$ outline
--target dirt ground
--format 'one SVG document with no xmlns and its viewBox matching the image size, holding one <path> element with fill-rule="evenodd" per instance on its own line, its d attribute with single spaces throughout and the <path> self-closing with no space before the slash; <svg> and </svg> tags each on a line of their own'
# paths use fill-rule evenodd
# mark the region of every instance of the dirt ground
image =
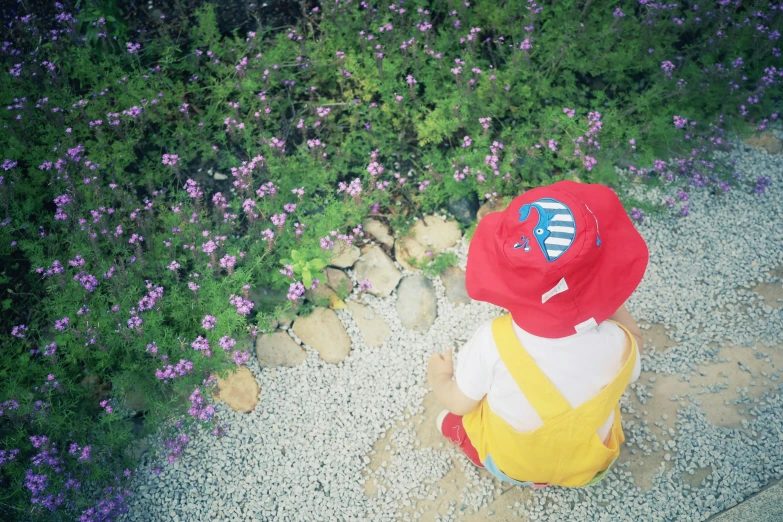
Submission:
<svg viewBox="0 0 783 522">
<path fill-rule="evenodd" d="M 673 427 L 680 404 L 669 397 L 692 394 L 702 401 L 700 406 L 711 423 L 722 427 L 741 428 L 743 419 L 752 420 L 741 405 L 732 402 L 740 396 L 735 390 L 748 387 L 748 397 L 756 397 L 772 389 L 772 383 L 763 374 L 769 375 L 783 368 L 783 347 L 770 349 L 758 344 L 757 350 L 769 352 L 770 357 L 757 359 L 753 347 L 726 346 L 720 349 L 719 357 L 727 362 L 701 365 L 687 383 L 680 375 L 670 376 L 643 372 L 637 382 L 647 386 L 652 395 L 643 406 L 634 393 L 630 393 L 633 406 L 652 427 L 659 420 L 663 426 L 653 428 L 653 434 L 657 435 L 662 448 L 645 457 L 642 451 L 632 454 L 632 447 L 624 444 L 618 463 L 632 462 L 626 470 L 631 472 L 635 485 L 644 492 L 651 488 L 654 476 L 659 473 L 662 463 L 668 472 L 673 465 L 663 457 L 669 451 L 664 449 L 665 441 L 670 439 L 668 428 Z M 533 495 L 532 490 L 493 481 L 500 492 L 489 506 L 474 512 L 462 503 L 462 492 L 468 483 L 463 468 L 466 459 L 453 459 L 455 464 L 437 484 L 438 488 L 447 492 L 432 500 L 422 500 L 406 510 L 411 515 L 416 511 L 423 512 L 420 522 L 434 522 L 436 514 L 459 513 L 459 519 L 468 522 L 488 520 L 521 520 L 509 507 L 518 503 L 523 504 Z M 431 391 L 423 399 L 424 413 L 410 418 L 416 427 L 416 435 L 421 447 L 442 448 L 445 441 L 435 426 L 435 420 L 441 409 Z M 646 347 L 655 347 L 659 352 L 675 345 L 662 325 L 653 325 L 643 332 Z M 384 448 L 394 445 L 391 439 L 394 429 L 375 444 L 369 467 L 375 471 L 385 461 L 391 461 L 391 453 Z M 765 298 L 765 303 L 777 308 L 781 308 L 783 297 L 783 285 L 765 283 L 755 287 L 754 291 Z M 683 477 L 684 482 L 696 488 L 712 471 L 708 468 Z M 705 386 L 729 385 L 718 393 L 699 393 Z M 379 494 L 371 478 L 366 483 L 367 496 Z M 491 477 L 487 471 L 478 471 L 482 476 Z"/>
</svg>

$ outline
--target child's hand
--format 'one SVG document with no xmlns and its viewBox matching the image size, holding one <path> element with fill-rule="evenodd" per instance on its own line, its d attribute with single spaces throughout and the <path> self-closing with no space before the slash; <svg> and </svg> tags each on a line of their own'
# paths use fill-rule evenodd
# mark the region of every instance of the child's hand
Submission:
<svg viewBox="0 0 783 522">
<path fill-rule="evenodd" d="M 453 366 L 452 349 L 448 348 L 444 354 L 436 353 L 432 354 L 428 362 L 427 375 L 428 384 L 434 388 L 434 383 L 443 379 L 451 379 L 453 375 Z"/>
</svg>

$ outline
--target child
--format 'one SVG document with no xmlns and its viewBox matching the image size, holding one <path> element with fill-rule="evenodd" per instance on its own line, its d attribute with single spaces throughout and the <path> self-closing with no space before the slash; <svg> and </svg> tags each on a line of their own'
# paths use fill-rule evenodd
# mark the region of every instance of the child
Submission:
<svg viewBox="0 0 783 522">
<path fill-rule="evenodd" d="M 438 416 L 438 428 L 478 466 L 485 468 L 500 480 L 535 487 L 550 485 L 580 487 L 600 481 L 619 454 L 624 437 L 620 420 L 619 400 L 627 385 L 639 378 L 641 333 L 624 304 L 641 281 L 648 263 L 648 250 L 613 191 L 605 186 L 564 181 L 533 189 L 514 199 L 505 211 L 488 214 L 478 225 L 469 248 L 466 275 L 466 287 L 471 298 L 495 304 L 511 312 L 481 326 L 460 352 L 455 381 L 450 348 L 445 355 L 433 354 L 428 363 L 428 380 L 441 404 L 447 408 Z"/>
</svg>

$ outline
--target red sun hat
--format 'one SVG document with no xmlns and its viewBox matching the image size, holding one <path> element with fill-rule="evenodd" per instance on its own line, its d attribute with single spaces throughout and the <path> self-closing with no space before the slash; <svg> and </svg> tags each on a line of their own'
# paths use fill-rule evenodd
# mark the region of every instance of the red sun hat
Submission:
<svg viewBox="0 0 783 522">
<path fill-rule="evenodd" d="M 524 330 L 536 336 L 548 338 L 561 338 L 585 331 L 608 319 L 623 305 L 640 283 L 647 267 L 649 256 L 647 245 L 632 223 L 616 194 L 608 187 L 596 184 L 583 184 L 571 181 L 561 181 L 549 186 L 532 189 L 515 198 L 504 211 L 487 214 L 480 222 L 471 241 L 467 259 L 466 280 L 467 292 L 472 299 L 488 302 L 509 310 L 515 323 Z"/>
</svg>

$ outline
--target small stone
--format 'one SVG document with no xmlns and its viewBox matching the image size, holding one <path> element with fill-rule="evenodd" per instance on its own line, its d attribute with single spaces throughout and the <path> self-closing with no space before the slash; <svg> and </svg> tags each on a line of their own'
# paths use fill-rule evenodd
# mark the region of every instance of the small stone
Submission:
<svg viewBox="0 0 783 522">
<path fill-rule="evenodd" d="M 213 179 L 217 181 L 221 181 L 229 179 L 227 175 L 215 172 L 213 176 Z"/>
<path fill-rule="evenodd" d="M 351 341 L 342 323 L 334 311 L 324 307 L 315 307 L 310 315 L 297 318 L 293 325 L 293 330 L 298 338 L 318 352 L 322 360 L 331 364 L 336 364 L 342 361 L 349 355 L 351 347 Z"/>
<path fill-rule="evenodd" d="M 756 136 L 752 136 L 743 140 L 745 144 L 751 147 L 765 150 L 770 154 L 780 154 L 783 150 L 783 142 L 770 131 L 765 131 Z"/>
<path fill-rule="evenodd" d="M 465 272 L 457 266 L 449 266 L 440 276 L 441 280 L 444 284 L 446 296 L 451 303 L 458 304 L 469 304 L 471 301 L 466 289 L 466 279 Z"/>
<path fill-rule="evenodd" d="M 374 238 L 381 243 L 389 247 L 394 246 L 394 239 L 390 233 L 388 226 L 376 219 L 368 218 L 362 222 L 363 229 Z"/>
<path fill-rule="evenodd" d="M 437 315 L 437 304 L 434 286 L 429 279 L 421 275 L 404 277 L 397 290 L 397 300 L 396 307 L 398 315 L 403 326 L 414 331 L 425 332 L 432 326 Z"/>
<path fill-rule="evenodd" d="M 352 300 L 346 302 L 347 309 L 352 313 L 352 317 L 358 326 L 365 344 L 371 347 L 380 347 L 388 338 L 391 334 L 391 329 L 383 319 L 369 308 Z"/>
<path fill-rule="evenodd" d="M 339 294 L 348 295 L 353 291 L 354 284 L 350 277 L 346 273 L 341 270 L 329 267 L 324 270 L 325 279 L 326 277 L 325 284 L 330 288 Z"/>
<path fill-rule="evenodd" d="M 462 233 L 456 221 L 448 221 L 436 216 L 426 216 L 421 220 L 417 221 L 416 224 L 412 227 L 410 235 L 420 244 L 436 255 L 446 249 L 454 246 L 462 238 Z"/>
<path fill-rule="evenodd" d="M 282 366 L 291 367 L 300 364 L 306 360 L 307 355 L 304 349 L 292 339 L 290 335 L 283 331 L 276 331 L 276 332 L 259 336 L 256 342 L 256 352 L 259 363 L 262 367 L 275 367 Z"/>
<path fill-rule="evenodd" d="M 479 203 L 474 194 L 452 199 L 448 201 L 446 207 L 460 224 L 467 226 L 471 225 L 476 218 L 476 215 L 479 208 Z"/>
<path fill-rule="evenodd" d="M 310 289 L 305 292 L 305 297 L 313 303 L 319 306 L 328 306 L 331 297 L 337 295 L 335 291 L 330 287 L 322 282 L 314 290 Z"/>
<path fill-rule="evenodd" d="M 354 245 L 348 245 L 344 240 L 336 240 L 331 250 L 334 255 L 328 262 L 330 266 L 341 268 L 351 268 L 359 258 L 361 254 L 359 248 Z"/>
<path fill-rule="evenodd" d="M 402 276 L 399 271 L 395 266 L 393 262 L 379 246 L 375 245 L 365 250 L 361 257 L 356 263 L 354 268 L 356 278 L 361 281 L 365 279 L 370 281 L 372 286 L 368 293 L 382 297 L 388 296 L 397 286 Z"/>
<path fill-rule="evenodd" d="M 246 366 L 240 366 L 225 379 L 218 378 L 218 387 L 219 393 L 213 397 L 223 401 L 233 410 L 246 413 L 252 411 L 258 403 L 258 397 L 260 390 L 259 386 L 253 375 Z"/>
<path fill-rule="evenodd" d="M 485 203 L 480 207 L 477 213 L 477 220 L 480 222 L 483 217 L 492 212 L 498 212 L 503 210 L 507 207 L 509 202 L 510 202 L 508 198 L 496 198 Z"/>
<path fill-rule="evenodd" d="M 404 268 L 411 271 L 416 271 L 415 267 L 409 263 L 409 259 L 413 258 L 421 263 L 426 257 L 427 248 L 419 243 L 413 238 L 408 236 L 397 239 L 394 245 L 394 250 L 395 260 Z"/>
</svg>

